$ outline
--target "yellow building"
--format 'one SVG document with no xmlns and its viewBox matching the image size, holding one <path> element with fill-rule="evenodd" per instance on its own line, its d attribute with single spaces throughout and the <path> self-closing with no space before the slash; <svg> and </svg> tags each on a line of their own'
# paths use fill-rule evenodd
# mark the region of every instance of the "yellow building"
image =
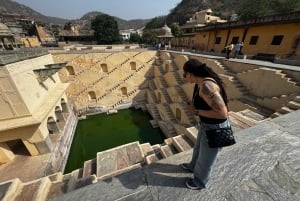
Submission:
<svg viewBox="0 0 300 201">
<path fill-rule="evenodd" d="M 300 29 L 300 12 L 295 12 L 287 14 L 268 16 L 245 21 L 241 20 L 237 21 L 232 21 L 224 23 L 208 24 L 205 26 L 196 28 L 195 32 L 186 34 L 179 38 L 174 38 L 172 41 L 172 46 L 177 48 L 194 49 L 198 51 L 203 51 L 224 52 L 224 47 L 231 43 L 235 44 L 239 41 L 245 43 L 242 49 L 242 53 L 246 55 L 256 55 L 259 53 L 263 53 L 272 54 L 277 57 L 295 59 L 299 58 L 300 54 L 300 37 L 299 33 Z"/>
</svg>

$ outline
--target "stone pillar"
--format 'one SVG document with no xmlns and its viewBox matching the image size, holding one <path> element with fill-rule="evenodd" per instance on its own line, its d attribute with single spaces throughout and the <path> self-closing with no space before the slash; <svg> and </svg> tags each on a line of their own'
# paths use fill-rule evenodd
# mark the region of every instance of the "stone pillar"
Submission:
<svg viewBox="0 0 300 201">
<path fill-rule="evenodd" d="M 14 159 L 15 155 L 14 154 L 10 149 L 6 143 L 0 143 L 0 164 L 2 163 L 6 163 Z"/>
<path fill-rule="evenodd" d="M 53 144 L 49 136 L 47 136 L 47 138 L 43 141 L 36 143 L 35 144 L 35 145 L 37 148 L 40 154 L 46 154 L 51 152 L 53 147 Z"/>
<path fill-rule="evenodd" d="M 24 144 L 31 156 L 35 156 L 39 155 L 39 152 L 36 146 L 28 141 L 27 140 L 23 140 L 23 142 Z"/>
</svg>

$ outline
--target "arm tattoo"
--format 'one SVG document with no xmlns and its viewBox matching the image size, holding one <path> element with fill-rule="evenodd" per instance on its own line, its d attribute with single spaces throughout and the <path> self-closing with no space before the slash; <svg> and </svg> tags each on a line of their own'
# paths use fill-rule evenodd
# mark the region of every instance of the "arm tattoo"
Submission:
<svg viewBox="0 0 300 201">
<path fill-rule="evenodd" d="M 220 95 L 218 86 L 213 83 L 209 82 L 205 82 L 202 84 L 201 91 L 202 93 L 208 97 L 211 101 L 211 107 L 215 109 L 220 111 L 225 105 L 224 101 L 221 95 Z"/>
</svg>

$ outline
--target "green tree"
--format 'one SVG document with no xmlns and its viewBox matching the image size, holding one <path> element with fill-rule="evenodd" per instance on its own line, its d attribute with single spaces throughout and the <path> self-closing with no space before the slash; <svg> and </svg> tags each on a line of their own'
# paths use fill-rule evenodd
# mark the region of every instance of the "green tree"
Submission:
<svg viewBox="0 0 300 201">
<path fill-rule="evenodd" d="M 91 23 L 91 27 L 94 31 L 94 35 L 98 44 L 116 44 L 121 42 L 121 38 L 119 34 L 119 31 L 117 21 L 112 17 L 108 15 L 104 14 L 102 15 L 98 15 L 93 19 Z"/>
<path fill-rule="evenodd" d="M 176 36 L 181 36 L 182 34 L 182 33 L 178 24 L 179 23 L 173 23 L 170 25 L 171 31 L 173 36 L 178 37 Z"/>
<path fill-rule="evenodd" d="M 272 3 L 272 7 L 275 9 L 276 13 L 286 13 L 300 10 L 300 1 L 298 0 L 277 0 Z"/>
<path fill-rule="evenodd" d="M 151 30 L 144 29 L 144 31 L 142 37 L 142 43 L 148 44 L 155 45 L 157 41 L 157 37 L 159 34 L 159 30 L 157 29 L 149 29 Z"/>
<path fill-rule="evenodd" d="M 141 39 L 140 35 L 137 33 L 131 33 L 130 35 L 129 42 L 132 43 L 140 43 Z"/>
<path fill-rule="evenodd" d="M 21 25 L 23 30 L 26 31 L 26 35 L 30 36 L 37 35 L 37 32 L 34 24 L 30 24 L 24 23 L 22 21 Z"/>
</svg>

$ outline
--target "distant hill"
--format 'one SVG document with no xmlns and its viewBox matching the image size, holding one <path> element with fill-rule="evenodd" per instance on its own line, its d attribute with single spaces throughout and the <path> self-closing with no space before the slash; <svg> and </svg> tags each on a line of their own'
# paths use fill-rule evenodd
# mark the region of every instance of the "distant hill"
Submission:
<svg viewBox="0 0 300 201">
<path fill-rule="evenodd" d="M 71 21 L 76 22 L 81 25 L 79 26 L 84 28 L 89 28 L 90 24 L 90 22 L 96 15 L 100 14 L 104 14 L 105 13 L 97 12 L 90 12 L 86 14 L 79 19 L 70 20 L 54 17 L 46 16 L 24 5 L 23 5 L 11 0 L 0 0 L 0 13 L 3 14 L 7 13 L 8 14 L 19 14 L 27 17 L 31 17 L 33 19 L 38 22 L 45 23 L 49 24 L 49 23 L 63 26 L 66 22 Z M 138 20 L 140 19 L 134 20 L 129 20 L 129 21 L 121 19 L 117 17 L 114 17 L 118 23 L 119 27 L 119 29 L 127 29 L 132 28 L 136 29 L 145 26 L 145 24 L 149 22 L 151 20 Z"/>
<path fill-rule="evenodd" d="M 278 14 L 287 13 L 300 10 L 300 5 L 299 0 L 251 0 L 196 0 L 182 0 L 176 7 L 171 10 L 169 14 L 167 14 L 166 21 L 168 25 L 174 22 L 179 22 L 180 25 L 184 24 L 195 12 L 209 8 L 211 8 L 213 12 L 213 15 L 229 20 L 231 14 L 238 14 L 241 18 L 246 19 L 265 16 L 270 15 Z"/>
<path fill-rule="evenodd" d="M 59 18 L 46 16 L 24 5 L 23 5 L 11 0 L 0 0 L 0 13 L 3 14 L 9 14 L 13 13 L 14 14 L 18 14 L 29 17 L 33 18 L 35 21 L 39 21 L 43 23 L 51 23 L 61 25 L 65 24 L 68 21 L 65 19 Z"/>
<path fill-rule="evenodd" d="M 130 29 L 128 28 L 136 29 L 140 28 L 144 26 L 152 19 L 146 19 L 142 20 L 142 19 L 129 20 L 129 21 L 113 16 L 116 21 L 117 21 L 119 28 L 120 29 Z M 86 29 L 90 27 L 90 23 L 92 19 L 94 19 L 97 15 L 106 14 L 101 12 L 95 11 L 87 13 L 78 20 L 71 20 L 79 24 Z"/>
</svg>

